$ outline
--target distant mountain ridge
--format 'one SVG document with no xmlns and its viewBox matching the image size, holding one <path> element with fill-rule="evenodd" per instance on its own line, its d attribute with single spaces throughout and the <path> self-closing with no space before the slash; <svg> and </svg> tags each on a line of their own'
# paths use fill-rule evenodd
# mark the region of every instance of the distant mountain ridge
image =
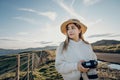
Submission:
<svg viewBox="0 0 120 80">
<path fill-rule="evenodd" d="M 120 54 L 120 41 L 116 40 L 101 40 L 99 41 L 98 41 L 94 43 L 92 43 L 93 50 L 96 52 L 107 53 L 115 53 Z"/>
<path fill-rule="evenodd" d="M 101 41 L 97 41 L 93 43 L 92 42 L 92 46 L 104 46 L 115 45 L 120 44 L 120 41 L 116 40 L 99 40 Z"/>
<path fill-rule="evenodd" d="M 6 55 L 6 54 L 17 54 L 17 53 L 21 53 L 21 52 L 28 52 L 28 51 L 40 51 L 40 50 L 45 50 L 45 49 L 56 49 L 57 48 L 57 46 L 46 46 L 47 47 L 27 48 L 27 49 L 2 49 L 2 48 L 0 48 L 0 55 Z M 106 46 L 117 45 L 119 44 L 120 45 L 120 41 L 117 40 L 100 40 L 100 41 L 96 41 L 96 42 L 92 43 L 92 46 L 105 46 L 106 47 Z M 95 49 L 95 51 L 100 51 L 100 48 L 102 50 L 102 48 L 101 47 L 98 47 L 98 48 L 94 48 Z M 113 51 L 112 49 L 111 51 Z M 109 48 L 110 49 L 110 47 Z M 119 48 L 119 47 L 118 47 Z M 108 48 L 107 48 L 108 49 Z M 103 51 L 104 52 L 104 51 Z M 119 52 L 119 51 L 118 52 Z"/>
<path fill-rule="evenodd" d="M 56 49 L 58 47 L 56 46 L 45 46 L 47 47 L 42 47 L 32 48 L 20 49 L 4 49 L 0 48 L 0 55 L 13 54 L 17 54 L 23 52 L 34 51 L 38 51 L 48 49 L 48 50 L 51 49 Z"/>
</svg>

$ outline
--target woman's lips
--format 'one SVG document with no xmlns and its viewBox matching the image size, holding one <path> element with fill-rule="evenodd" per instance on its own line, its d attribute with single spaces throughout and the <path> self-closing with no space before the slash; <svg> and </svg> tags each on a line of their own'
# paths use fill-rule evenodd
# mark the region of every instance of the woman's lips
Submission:
<svg viewBox="0 0 120 80">
<path fill-rule="evenodd" d="M 69 35 L 73 35 L 75 34 L 71 34 Z"/>
</svg>

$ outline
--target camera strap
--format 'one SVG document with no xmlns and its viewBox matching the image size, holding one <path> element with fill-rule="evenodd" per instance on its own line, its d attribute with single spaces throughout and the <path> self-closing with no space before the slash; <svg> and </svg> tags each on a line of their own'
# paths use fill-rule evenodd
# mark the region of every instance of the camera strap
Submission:
<svg viewBox="0 0 120 80">
<path fill-rule="evenodd" d="M 92 75 L 88 75 L 86 72 L 88 79 L 97 79 L 98 77 L 98 75 L 96 74 Z M 82 74 L 83 74 L 81 71 L 80 78 L 79 80 L 83 80 Z"/>
<path fill-rule="evenodd" d="M 96 74 L 92 75 L 87 75 L 89 79 L 97 79 L 98 77 L 98 75 Z"/>
<path fill-rule="evenodd" d="M 81 71 L 80 80 L 83 80 L 82 73 Z"/>
</svg>

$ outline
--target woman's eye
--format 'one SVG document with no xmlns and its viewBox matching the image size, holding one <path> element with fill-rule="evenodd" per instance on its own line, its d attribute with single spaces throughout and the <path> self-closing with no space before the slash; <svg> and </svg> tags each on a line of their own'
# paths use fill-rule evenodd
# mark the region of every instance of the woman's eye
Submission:
<svg viewBox="0 0 120 80">
<path fill-rule="evenodd" d="M 67 28 L 67 30 L 70 30 L 70 28 Z"/>
<path fill-rule="evenodd" d="M 76 27 L 72 26 L 68 28 L 67 29 L 67 30 L 76 29 L 74 28 Z"/>
</svg>

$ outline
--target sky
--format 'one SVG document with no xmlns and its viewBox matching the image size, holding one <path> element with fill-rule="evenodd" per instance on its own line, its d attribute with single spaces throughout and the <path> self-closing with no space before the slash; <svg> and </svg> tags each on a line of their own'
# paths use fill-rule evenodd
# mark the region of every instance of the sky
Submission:
<svg viewBox="0 0 120 80">
<path fill-rule="evenodd" d="M 58 46 L 61 42 L 65 40 L 66 36 L 61 33 L 60 28 L 61 24 L 65 21 L 72 18 L 77 19 L 78 19 L 84 24 L 87 26 L 87 31 L 84 35 L 84 39 L 89 42 L 92 43 L 103 39 L 112 40 L 120 40 L 120 0 L 0 0 L 0 48 L 9 49 L 18 49 L 31 48 L 49 46 Z"/>
</svg>

